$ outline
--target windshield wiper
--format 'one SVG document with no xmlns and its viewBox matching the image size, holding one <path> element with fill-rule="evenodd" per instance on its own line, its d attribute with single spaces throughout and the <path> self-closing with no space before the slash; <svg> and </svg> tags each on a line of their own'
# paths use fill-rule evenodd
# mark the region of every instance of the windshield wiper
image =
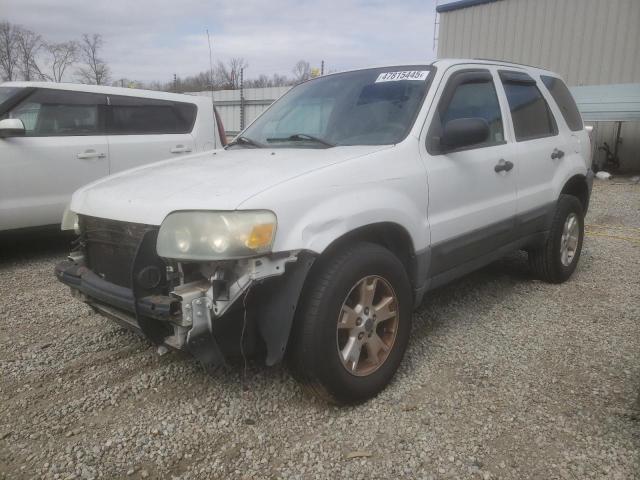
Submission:
<svg viewBox="0 0 640 480">
<path fill-rule="evenodd" d="M 237 136 L 233 141 L 226 145 L 227 148 L 236 145 L 244 145 L 251 146 L 255 148 L 264 148 L 264 145 L 260 143 L 245 136 Z"/>
<path fill-rule="evenodd" d="M 311 141 L 322 144 L 329 148 L 337 146 L 321 138 L 313 136 L 308 134 L 302 133 L 297 133 L 285 138 L 268 138 L 267 142 L 271 143 L 272 142 L 298 141 Z"/>
</svg>

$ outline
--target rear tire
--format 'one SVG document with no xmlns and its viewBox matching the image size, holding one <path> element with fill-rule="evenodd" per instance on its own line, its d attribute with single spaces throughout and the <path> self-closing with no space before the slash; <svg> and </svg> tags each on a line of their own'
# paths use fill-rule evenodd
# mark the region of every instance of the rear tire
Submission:
<svg viewBox="0 0 640 480">
<path fill-rule="evenodd" d="M 536 276 L 549 283 L 562 283 L 571 277 L 579 261 L 584 235 L 584 216 L 582 204 L 576 197 L 571 195 L 561 194 L 557 203 L 548 238 L 543 246 L 534 250 L 530 250 L 528 254 L 530 267 Z"/>
<path fill-rule="evenodd" d="M 364 242 L 352 245 L 324 259 L 320 258 L 311 272 L 300 301 L 288 350 L 288 363 L 295 377 L 307 391 L 329 402 L 340 404 L 362 402 L 376 395 L 390 382 L 402 359 L 409 339 L 412 308 L 412 296 L 410 283 L 403 265 L 394 254 L 379 245 Z"/>
</svg>

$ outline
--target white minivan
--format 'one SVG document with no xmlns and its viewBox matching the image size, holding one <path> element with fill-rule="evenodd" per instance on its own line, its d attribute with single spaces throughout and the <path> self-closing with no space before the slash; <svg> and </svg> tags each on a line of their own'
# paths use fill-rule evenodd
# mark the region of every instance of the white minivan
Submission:
<svg viewBox="0 0 640 480">
<path fill-rule="evenodd" d="M 224 130 L 209 98 L 133 89 L 86 85 L 34 82 L 12 82 L 0 84 L 0 231 L 4 231 L 59 224 L 72 193 L 80 187 L 116 172 L 164 159 L 221 147 L 225 144 Z"/>
</svg>

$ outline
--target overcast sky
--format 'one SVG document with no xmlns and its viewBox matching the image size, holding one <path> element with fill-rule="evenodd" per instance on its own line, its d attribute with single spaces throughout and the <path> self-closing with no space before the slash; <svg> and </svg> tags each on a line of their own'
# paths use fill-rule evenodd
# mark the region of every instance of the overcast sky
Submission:
<svg viewBox="0 0 640 480">
<path fill-rule="evenodd" d="M 277 73 L 290 75 L 296 60 L 304 59 L 317 67 L 324 58 L 327 71 L 374 65 L 433 60 L 434 0 L 192 0 L 179 0 L 171 2 L 148 0 L 0 0 L 0 19 L 23 25 L 41 34 L 45 40 L 60 41 L 79 38 L 83 32 L 103 34 L 105 44 L 103 56 L 111 67 L 113 79 L 126 78 L 143 81 L 170 80 L 174 72 L 183 77 L 208 69 L 207 27 L 212 37 L 214 61 L 243 56 L 250 64 L 245 74 L 248 79 L 263 74 Z"/>
</svg>

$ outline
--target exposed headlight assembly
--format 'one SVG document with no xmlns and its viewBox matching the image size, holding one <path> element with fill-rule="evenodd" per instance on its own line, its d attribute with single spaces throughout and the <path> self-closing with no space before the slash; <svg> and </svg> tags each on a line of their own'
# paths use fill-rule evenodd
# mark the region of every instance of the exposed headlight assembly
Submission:
<svg viewBox="0 0 640 480">
<path fill-rule="evenodd" d="M 245 258 L 270 252 L 276 232 L 276 217 L 273 212 L 264 210 L 248 211 L 180 211 L 169 214 L 163 221 L 158 234 L 157 245 L 157 252 L 160 257 L 185 260 L 217 260 Z"/>
</svg>

